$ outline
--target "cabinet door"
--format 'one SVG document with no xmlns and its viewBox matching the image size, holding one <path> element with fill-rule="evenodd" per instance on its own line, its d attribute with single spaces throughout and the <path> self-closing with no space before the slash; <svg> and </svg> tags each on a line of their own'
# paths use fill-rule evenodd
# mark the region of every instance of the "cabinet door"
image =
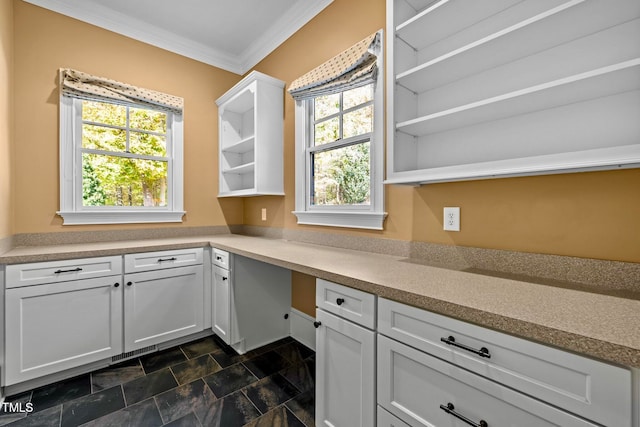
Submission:
<svg viewBox="0 0 640 427">
<path fill-rule="evenodd" d="M 125 275 L 124 304 L 125 344 L 125 351 L 131 351 L 153 345 L 198 332 L 203 330 L 204 286 L 202 265 L 131 274 Z"/>
<path fill-rule="evenodd" d="M 213 266 L 212 313 L 212 330 L 226 343 L 231 345 L 231 277 L 228 270 Z"/>
<path fill-rule="evenodd" d="M 371 331 L 318 309 L 316 318 L 321 324 L 316 331 L 316 426 L 337 427 L 369 427 L 375 425 L 375 334 Z"/>
<path fill-rule="evenodd" d="M 4 385 L 10 385 L 100 360 L 122 353 L 122 287 L 121 276 L 88 279 L 59 283 L 15 288 L 6 290 L 6 373 Z"/>
</svg>

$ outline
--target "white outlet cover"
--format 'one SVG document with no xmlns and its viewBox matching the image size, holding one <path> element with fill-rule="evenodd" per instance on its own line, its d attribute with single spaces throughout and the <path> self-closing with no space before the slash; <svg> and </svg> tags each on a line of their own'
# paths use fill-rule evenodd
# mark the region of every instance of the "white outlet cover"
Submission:
<svg viewBox="0 0 640 427">
<path fill-rule="evenodd" d="M 460 207 L 444 207 L 443 220 L 443 229 L 446 231 L 460 231 Z"/>
</svg>

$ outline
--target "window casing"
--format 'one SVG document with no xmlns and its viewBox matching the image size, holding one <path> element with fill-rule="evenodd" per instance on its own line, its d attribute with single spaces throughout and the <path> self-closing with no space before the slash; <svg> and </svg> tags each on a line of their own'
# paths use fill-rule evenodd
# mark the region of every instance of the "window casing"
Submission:
<svg viewBox="0 0 640 427">
<path fill-rule="evenodd" d="M 374 82 L 370 83 L 372 99 L 350 106 L 343 98 L 345 93 L 355 91 L 351 89 L 331 96 L 339 96 L 338 109 L 327 114 L 316 114 L 317 98 L 327 98 L 324 96 L 296 101 L 296 209 L 293 213 L 297 216 L 299 224 L 303 224 L 372 229 L 382 229 L 385 216 L 384 210 L 383 177 L 383 126 L 382 59 L 380 54 L 378 60 L 380 66 Z M 368 145 L 369 163 L 368 196 L 364 199 L 358 194 L 347 197 L 334 197 L 329 203 L 326 196 L 323 200 L 317 187 L 319 179 L 317 170 L 319 156 L 328 156 L 341 150 L 352 152 L 342 158 L 357 156 L 360 147 L 360 155 L 368 150 L 364 147 Z M 345 118 L 352 114 L 358 114 L 372 108 L 370 132 L 346 132 Z M 336 135 L 328 138 L 318 137 L 318 125 L 330 122 L 337 123 L 334 127 Z"/>
<path fill-rule="evenodd" d="M 57 213 L 62 217 L 65 225 L 94 224 L 181 222 L 184 214 L 183 207 L 183 130 L 182 115 L 153 109 L 147 106 L 109 100 L 110 106 L 120 106 L 126 113 L 122 122 L 117 124 L 83 119 L 83 104 L 92 102 L 63 94 L 60 99 L 60 208 Z M 122 186 L 125 192 L 118 197 L 102 194 L 97 202 L 87 195 L 86 186 L 91 185 L 91 179 L 87 179 L 87 167 L 97 163 L 110 164 L 115 169 L 136 163 L 138 180 Z M 136 125 L 131 122 L 131 111 L 143 111 L 166 116 L 166 130 L 144 129 L 145 125 Z M 103 144 L 96 144 L 85 134 L 92 133 L 92 128 L 98 129 L 110 139 Z M 155 140 L 156 152 L 150 152 L 142 140 Z M 156 179 L 148 175 L 156 174 L 166 169 L 166 176 Z M 114 179 L 122 184 L 128 175 L 124 174 Z M 157 183 L 145 186 L 141 181 Z M 131 191 L 132 186 L 138 186 L 137 190 Z M 98 101 L 93 105 L 98 105 L 104 101 Z"/>
</svg>

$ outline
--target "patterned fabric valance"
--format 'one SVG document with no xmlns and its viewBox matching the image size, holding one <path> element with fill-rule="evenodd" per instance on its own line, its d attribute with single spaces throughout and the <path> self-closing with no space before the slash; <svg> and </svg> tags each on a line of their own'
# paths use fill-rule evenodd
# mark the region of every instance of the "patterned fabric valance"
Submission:
<svg viewBox="0 0 640 427">
<path fill-rule="evenodd" d="M 63 95 L 84 99 L 103 101 L 114 101 L 146 106 L 179 114 L 182 114 L 184 101 L 182 98 L 150 90 L 139 88 L 128 84 L 105 78 L 93 76 L 86 73 L 71 69 L 60 69 L 60 86 Z"/>
<path fill-rule="evenodd" d="M 377 56 L 380 46 L 382 32 L 378 31 L 309 72 L 295 80 L 287 90 L 296 100 L 305 99 L 340 92 L 370 83 L 376 78 L 377 68 Z"/>
</svg>

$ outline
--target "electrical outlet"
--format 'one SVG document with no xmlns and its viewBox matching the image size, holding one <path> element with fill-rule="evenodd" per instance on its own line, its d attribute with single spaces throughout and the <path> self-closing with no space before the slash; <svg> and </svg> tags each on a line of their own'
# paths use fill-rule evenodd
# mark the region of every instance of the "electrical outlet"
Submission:
<svg viewBox="0 0 640 427">
<path fill-rule="evenodd" d="M 460 207 L 444 207 L 443 222 L 443 229 L 446 231 L 460 231 Z"/>
<path fill-rule="evenodd" d="M 267 219 L 267 210 L 266 208 L 262 208 L 261 213 L 261 217 L 262 221 L 266 221 Z"/>
</svg>

